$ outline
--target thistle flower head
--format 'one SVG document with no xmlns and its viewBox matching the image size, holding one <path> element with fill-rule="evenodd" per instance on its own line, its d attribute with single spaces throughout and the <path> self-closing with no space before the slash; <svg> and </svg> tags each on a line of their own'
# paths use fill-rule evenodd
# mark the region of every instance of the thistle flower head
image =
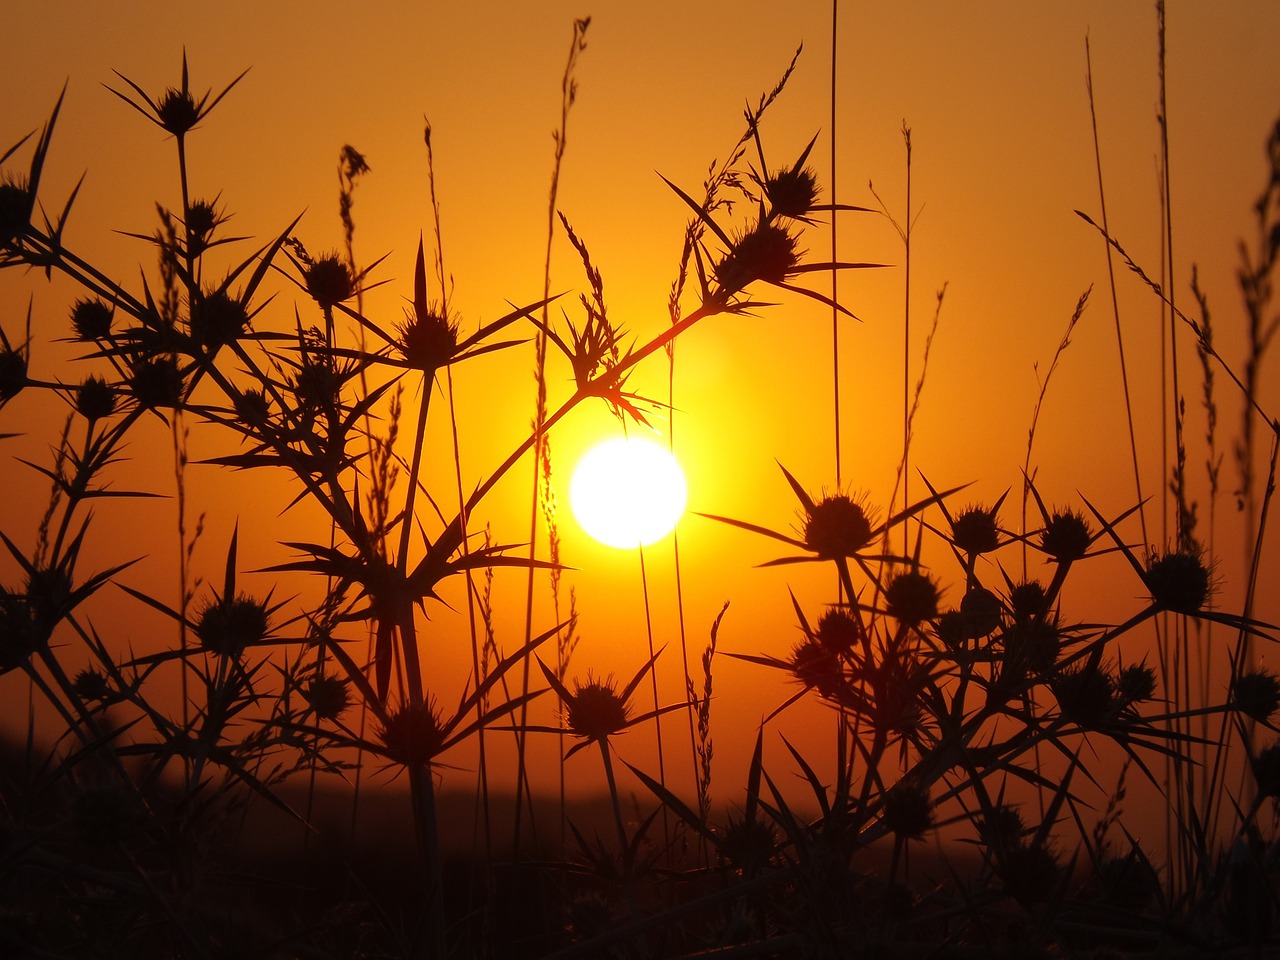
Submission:
<svg viewBox="0 0 1280 960">
<path fill-rule="evenodd" d="M 1152 698 L 1156 690 L 1156 680 L 1155 671 L 1144 663 L 1127 665 L 1120 671 L 1116 680 L 1116 689 L 1117 699 L 1126 705 L 1144 702 Z"/>
<path fill-rule="evenodd" d="M 7 344 L 0 345 L 0 404 L 12 399 L 25 388 L 28 382 L 28 360 L 25 350 L 14 349 Z"/>
<path fill-rule="evenodd" d="M 732 296 L 753 282 L 784 283 L 798 264 L 797 237 L 785 228 L 769 221 L 761 221 L 734 240 L 730 250 L 714 269 L 723 296 Z"/>
<path fill-rule="evenodd" d="M 388 758 L 405 766 L 426 767 L 440 753 L 444 746 L 445 732 L 435 702 L 424 702 L 415 705 L 411 704 L 392 712 L 378 734 Z"/>
<path fill-rule="evenodd" d="M 116 403 L 116 389 L 97 375 L 89 375 L 76 390 L 75 403 L 77 412 L 91 422 L 110 416 L 114 411 Z"/>
<path fill-rule="evenodd" d="M 1092 542 L 1092 533 L 1088 522 L 1081 513 L 1071 510 L 1061 510 L 1051 514 L 1040 537 L 1040 547 L 1049 556 L 1060 563 L 1069 563 L 1083 558 Z"/>
<path fill-rule="evenodd" d="M 789 662 L 790 670 L 794 678 L 806 688 L 815 688 L 823 695 L 834 695 L 841 688 L 842 676 L 840 660 L 835 651 L 827 647 L 818 640 L 807 639 L 794 647 Z"/>
<path fill-rule="evenodd" d="M 630 710 L 627 700 L 617 691 L 617 683 L 611 674 L 600 680 L 588 673 L 587 680 L 583 682 L 575 682 L 574 691 L 567 705 L 566 723 L 573 735 L 590 740 L 604 740 L 611 735 L 621 731 L 628 725 Z"/>
<path fill-rule="evenodd" d="M 148 409 L 179 406 L 185 385 L 175 357 L 170 356 L 141 357 L 130 366 L 127 384 L 137 403 L 142 407 Z"/>
<path fill-rule="evenodd" d="M 850 556 L 868 545 L 874 535 L 866 504 L 860 497 L 856 499 L 845 494 L 837 494 L 824 497 L 812 504 L 804 519 L 803 536 L 806 547 L 823 559 Z"/>
<path fill-rule="evenodd" d="M 1047 611 L 1047 598 L 1044 586 L 1038 581 L 1028 581 L 1014 586 L 1010 593 L 1009 600 L 1015 619 L 1024 620 L 1042 617 Z"/>
<path fill-rule="evenodd" d="M 1003 609 L 999 598 L 989 590 L 979 585 L 968 590 L 961 602 L 960 612 L 964 618 L 969 640 L 988 636 L 996 631 L 1001 623 Z"/>
<path fill-rule="evenodd" d="M 1237 676 L 1232 685 L 1232 703 L 1237 710 L 1254 720 L 1261 722 L 1268 722 L 1280 706 L 1280 678 L 1270 671 L 1260 668 L 1246 671 Z"/>
<path fill-rule="evenodd" d="M 207 349 L 221 346 L 231 343 L 243 334 L 248 324 L 249 318 L 244 304 L 221 288 L 205 293 L 196 299 L 191 308 L 190 323 L 191 336 L 196 342 Z"/>
<path fill-rule="evenodd" d="M 220 656 L 237 657 L 243 649 L 262 640 L 270 630 L 268 614 L 265 603 L 241 593 L 233 597 L 223 597 L 206 603 L 196 616 L 195 631 L 203 649 Z"/>
<path fill-rule="evenodd" d="M 777 851 L 778 838 L 774 828 L 764 821 L 751 817 L 738 818 L 730 815 L 721 835 L 718 848 L 722 856 L 741 872 L 749 875 L 770 862 Z"/>
<path fill-rule="evenodd" d="M 193 95 L 186 89 L 178 89 L 170 87 L 161 96 L 156 105 L 156 113 L 159 124 L 168 132 L 176 136 L 182 136 L 194 128 L 201 118 L 200 110 Z"/>
<path fill-rule="evenodd" d="M 865 634 L 864 629 L 859 620 L 843 608 L 836 607 L 828 610 L 818 620 L 816 631 L 817 640 L 823 648 L 836 653 L 847 652 L 863 641 Z"/>
<path fill-rule="evenodd" d="M 76 301 L 71 311 L 71 323 L 77 337 L 82 340 L 94 340 L 109 337 L 113 316 L 113 309 L 99 298 L 83 298 Z"/>
<path fill-rule="evenodd" d="M 329 310 L 335 305 L 352 297 L 356 291 L 356 281 L 347 263 L 336 253 L 330 253 L 303 264 L 303 280 L 306 291 L 315 300 L 322 310 Z"/>
<path fill-rule="evenodd" d="M 1169 551 L 1157 557 L 1150 558 L 1142 577 L 1156 609 L 1185 614 L 1194 614 L 1200 611 L 1208 601 L 1211 586 L 1209 571 L 1199 553 L 1186 550 Z"/>
<path fill-rule="evenodd" d="M 0 244 L 6 244 L 19 237 L 27 230 L 34 207 L 35 199 L 28 185 L 26 178 L 11 177 L 7 175 L 0 182 Z"/>
<path fill-rule="evenodd" d="M 793 219 L 800 219 L 805 217 L 813 207 L 819 194 L 819 189 L 816 173 L 809 167 L 796 166 L 779 170 L 765 179 L 763 187 L 773 213 Z"/>
<path fill-rule="evenodd" d="M 932 804 L 927 787 L 910 781 L 900 781 L 885 792 L 883 818 L 886 826 L 900 839 L 920 840 L 933 826 Z"/>
<path fill-rule="evenodd" d="M 963 554 L 976 555 L 991 552 L 999 547 L 999 532 L 995 510 L 971 505 L 954 518 L 952 522 L 951 541 Z"/>
<path fill-rule="evenodd" d="M 398 326 L 399 339 L 396 346 L 410 367 L 430 374 L 451 360 L 457 346 L 458 324 L 445 317 L 439 309 L 429 309 L 421 311 L 406 311 L 406 321 Z"/>
<path fill-rule="evenodd" d="M 924 621 L 936 618 L 938 614 L 939 592 L 938 586 L 931 577 L 917 570 L 910 570 L 894 576 L 887 586 L 884 595 L 887 612 L 904 624 L 915 626 Z"/>
<path fill-rule="evenodd" d="M 302 693 L 310 711 L 320 720 L 335 720 L 350 706 L 351 698 L 347 682 L 339 677 L 328 674 L 322 674 L 312 678 L 303 688 Z"/>
<path fill-rule="evenodd" d="M 84 668 L 75 675 L 72 686 L 79 697 L 87 703 L 107 701 L 111 695 L 111 686 L 106 677 L 98 670 L 91 668 Z"/>
</svg>

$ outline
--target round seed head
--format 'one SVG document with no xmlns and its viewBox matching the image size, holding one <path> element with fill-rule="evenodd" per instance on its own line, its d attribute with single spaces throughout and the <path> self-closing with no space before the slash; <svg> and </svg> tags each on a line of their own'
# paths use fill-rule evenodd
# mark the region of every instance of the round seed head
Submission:
<svg viewBox="0 0 1280 960">
<path fill-rule="evenodd" d="M 764 186 L 765 193 L 774 213 L 791 218 L 802 218 L 812 209 L 819 193 L 816 174 L 810 167 L 800 169 L 791 168 L 779 170 L 766 179 Z"/>
<path fill-rule="evenodd" d="M 1095 726 L 1109 718 L 1115 708 L 1115 686 L 1112 677 L 1101 668 L 1084 667 L 1076 670 L 1065 671 L 1052 681 L 1051 688 L 1058 701 L 1060 711 L 1063 717 L 1087 729 Z"/>
<path fill-rule="evenodd" d="M 176 136 L 183 136 L 192 129 L 200 119 L 198 106 L 190 91 L 168 88 L 158 102 L 157 113 L 161 126 L 168 132 Z"/>
<path fill-rule="evenodd" d="M 1056 661 L 1061 647 L 1061 635 L 1056 621 L 1049 619 L 1016 621 L 1007 628 L 1003 636 L 1006 661 L 1013 666 L 1039 674 L 1050 670 Z"/>
<path fill-rule="evenodd" d="M 1131 664 L 1120 671 L 1117 681 L 1117 697 L 1123 703 L 1128 704 L 1144 702 L 1152 698 L 1156 690 L 1156 678 L 1154 670 L 1145 664 Z"/>
<path fill-rule="evenodd" d="M 1061 563 L 1069 563 L 1084 558 L 1092 541 L 1092 534 L 1089 524 L 1082 514 L 1071 510 L 1053 512 L 1041 535 L 1040 542 L 1041 549 L 1053 559 Z"/>
<path fill-rule="evenodd" d="M 777 836 L 772 826 L 755 818 L 737 818 L 730 815 L 720 839 L 719 851 L 726 860 L 744 874 L 750 874 L 771 862 L 777 850 Z"/>
<path fill-rule="evenodd" d="M 108 680 L 101 672 L 91 668 L 87 668 L 78 672 L 73 681 L 73 687 L 77 694 L 87 703 L 107 701 L 111 695 L 111 688 Z"/>
<path fill-rule="evenodd" d="M 1038 581 L 1029 581 L 1016 585 L 1010 593 L 1010 605 L 1013 611 L 1015 618 L 1021 620 L 1041 617 L 1047 613 L 1047 599 L 1043 585 Z"/>
<path fill-rule="evenodd" d="M 986 588 L 977 586 L 967 591 L 961 603 L 960 611 L 965 620 L 969 640 L 989 636 L 1000 626 L 1003 608 L 998 597 Z"/>
<path fill-rule="evenodd" d="M 739 237 L 723 260 L 716 266 L 716 276 L 725 295 L 733 295 L 754 281 L 783 283 L 798 263 L 797 240 L 788 230 L 774 223 L 761 222 Z"/>
<path fill-rule="evenodd" d="M 28 382 L 28 359 L 23 351 L 0 346 L 0 404 L 13 398 L 25 388 Z"/>
<path fill-rule="evenodd" d="M 416 705 L 409 705 L 390 714 L 386 723 L 378 733 L 389 759 L 406 766 L 425 767 L 441 752 L 445 736 L 435 703 L 424 702 Z"/>
<path fill-rule="evenodd" d="M 575 689 L 567 708 L 567 724 L 571 732 L 576 736 L 594 740 L 602 740 L 625 729 L 629 718 L 629 706 L 618 693 L 616 682 L 612 676 L 597 680 L 589 674 L 585 683 L 575 682 Z"/>
<path fill-rule="evenodd" d="M 863 629 L 859 621 L 843 608 L 833 608 L 823 613 L 818 622 L 816 632 L 818 641 L 824 648 L 837 653 L 849 651 L 862 641 L 864 637 Z"/>
<path fill-rule="evenodd" d="M 71 322 L 77 337 L 82 340 L 93 340 L 107 337 L 110 333 L 113 316 L 113 309 L 98 298 L 78 299 L 71 310 Z"/>
<path fill-rule="evenodd" d="M 896 836 L 903 839 L 920 840 L 933 826 L 932 805 L 927 788 L 913 782 L 900 781 L 885 792 L 883 821 Z"/>
<path fill-rule="evenodd" d="M 90 375 L 79 387 L 76 392 L 76 406 L 77 412 L 91 422 L 107 417 L 114 412 L 116 401 L 116 389 L 97 375 Z"/>
<path fill-rule="evenodd" d="M 222 598 L 206 604 L 196 618 L 195 631 L 204 649 L 219 656 L 236 657 L 246 647 L 261 641 L 269 632 L 269 620 L 265 604 L 244 594 L 240 594 L 233 598 Z"/>
<path fill-rule="evenodd" d="M 1254 720 L 1261 722 L 1268 722 L 1280 706 L 1280 679 L 1273 673 L 1264 669 L 1255 669 L 1244 672 L 1237 676 L 1232 686 L 1232 703 L 1237 710 Z"/>
<path fill-rule="evenodd" d="M 236 340 L 245 330 L 249 321 L 244 305 L 221 289 L 204 294 L 192 306 L 190 321 L 190 330 L 192 338 L 203 347 L 210 348 L 221 346 Z"/>
<path fill-rule="evenodd" d="M 355 292 L 355 281 L 347 264 L 336 253 L 323 256 L 304 266 L 303 275 L 306 290 L 322 309 L 328 310 L 333 306 L 350 298 Z"/>
<path fill-rule="evenodd" d="M 794 647 L 790 660 L 790 669 L 794 678 L 807 688 L 817 688 L 822 695 L 834 695 L 842 686 L 842 674 L 840 660 L 836 652 L 819 641 L 806 639 Z"/>
<path fill-rule="evenodd" d="M 34 206 L 34 198 L 28 186 L 25 178 L 13 179 L 6 177 L 0 184 L 0 244 L 6 244 L 26 233 Z"/>
<path fill-rule="evenodd" d="M 303 691 L 303 696 L 312 712 L 320 720 L 336 720 L 350 705 L 350 694 L 347 682 L 338 677 L 326 674 L 312 678 Z"/>
<path fill-rule="evenodd" d="M 966 508 L 952 522 L 952 542 L 958 550 L 970 556 L 994 551 L 999 545 L 999 531 L 994 511 L 976 506 Z"/>
<path fill-rule="evenodd" d="M 873 537 L 872 526 L 865 505 L 847 495 L 838 494 L 825 497 L 814 503 L 805 520 L 803 537 L 806 547 L 823 559 L 850 556 L 867 545 Z"/>
<path fill-rule="evenodd" d="M 259 425 L 265 423 L 270 413 L 269 401 L 264 391 L 252 388 L 243 393 L 237 394 L 234 400 L 236 415 L 244 422 L 251 425 Z"/>
<path fill-rule="evenodd" d="M 136 401 L 142 408 L 179 407 L 185 385 L 176 359 L 170 355 L 151 358 L 143 358 L 131 365 L 128 380 L 128 386 Z"/>
<path fill-rule="evenodd" d="M 411 313 L 399 329 L 400 339 L 397 345 L 403 357 L 412 368 L 430 373 L 447 363 L 453 357 L 457 344 L 457 325 L 433 310 L 419 315 Z"/>
<path fill-rule="evenodd" d="M 888 613 L 904 624 L 915 625 L 938 616 L 939 591 L 936 584 L 929 576 L 918 571 L 907 571 L 894 577 L 885 589 L 885 602 Z"/>
<path fill-rule="evenodd" d="M 1143 579 L 1156 609 L 1185 614 L 1193 614 L 1199 612 L 1208 600 L 1210 592 L 1210 574 L 1200 555 L 1189 551 L 1182 550 L 1169 552 L 1149 560 Z"/>
<path fill-rule="evenodd" d="M 1280 799 L 1280 742 L 1263 749 L 1256 758 L 1251 759 L 1251 767 L 1260 796 Z"/>
</svg>

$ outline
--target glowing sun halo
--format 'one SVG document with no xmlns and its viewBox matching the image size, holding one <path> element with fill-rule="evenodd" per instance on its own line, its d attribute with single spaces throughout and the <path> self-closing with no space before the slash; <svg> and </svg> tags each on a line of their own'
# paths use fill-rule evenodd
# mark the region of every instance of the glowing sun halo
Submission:
<svg viewBox="0 0 1280 960">
<path fill-rule="evenodd" d="M 680 467 L 667 449 L 651 441 L 632 438 L 607 440 L 592 448 L 583 456 L 573 474 L 569 492 L 571 508 L 580 525 L 590 536 L 604 544 L 619 548 L 632 548 L 652 543 L 667 535 L 675 526 L 685 508 L 686 484 Z"/>
</svg>

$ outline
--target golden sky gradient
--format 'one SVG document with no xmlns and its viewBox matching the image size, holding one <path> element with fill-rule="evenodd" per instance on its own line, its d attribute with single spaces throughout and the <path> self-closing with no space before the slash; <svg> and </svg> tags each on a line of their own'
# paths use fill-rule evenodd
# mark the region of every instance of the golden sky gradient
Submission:
<svg viewBox="0 0 1280 960">
<path fill-rule="evenodd" d="M 1103 241 L 1073 210 L 1100 211 L 1084 57 L 1088 37 L 1111 230 L 1153 277 L 1162 275 L 1155 4 L 1133 2 L 840 4 L 835 30 L 835 167 L 832 171 L 832 6 L 813 3 L 384 3 L 363 10 L 332 2 L 178 4 L 30 3 L 9 11 L 0 44 L 4 148 L 44 122 L 65 81 L 68 90 L 40 193 L 52 212 L 87 171 L 66 240 L 130 283 L 153 266 L 151 249 L 112 230 L 150 232 L 156 203 L 179 205 L 172 141 L 109 92 L 118 71 L 154 94 L 177 82 L 184 48 L 194 90 L 218 89 L 250 70 L 189 141 L 193 183 L 235 215 L 226 230 L 265 241 L 305 210 L 296 233 L 314 253 L 340 247 L 335 164 L 344 143 L 364 152 L 373 170 L 356 191 L 355 255 L 387 283 L 367 298 L 369 314 L 395 319 L 410 292 L 416 241 L 431 229 L 422 118 L 432 123 L 446 267 L 464 332 L 541 296 L 552 144 L 573 18 L 591 14 L 557 204 L 592 251 L 615 318 L 642 342 L 661 330 L 688 210 L 658 174 L 698 196 L 706 170 L 738 141 L 744 104 L 774 85 L 801 44 L 798 68 L 762 127 L 770 167 L 788 165 L 817 133 L 811 164 L 840 202 L 887 209 L 907 222 L 904 123 L 912 132 L 911 369 L 904 374 L 904 249 L 892 222 L 875 212 L 841 215 L 838 257 L 892 266 L 841 275 L 840 298 L 862 321 L 840 321 L 843 483 L 885 505 L 901 453 L 903 384 L 915 385 L 939 290 L 946 287 L 917 417 L 912 461 L 938 488 L 973 482 L 956 505 L 1011 494 L 1001 518 L 1014 529 L 1029 424 L 1043 378 L 1079 297 L 1092 286 L 1091 302 L 1053 376 L 1040 417 L 1032 465 L 1046 501 L 1073 504 L 1078 491 L 1111 516 L 1135 503 Z M 755 316 L 711 318 L 678 342 L 673 421 L 654 420 L 687 466 L 690 508 L 792 530 L 797 505 L 776 463 L 782 463 L 814 493 L 834 488 L 830 311 L 788 295 Z M 1168 6 L 1168 115 L 1174 244 L 1171 289 L 1186 309 L 1193 263 L 1212 306 L 1219 352 L 1243 365 L 1237 243 L 1253 241 L 1253 202 L 1264 185 L 1266 139 L 1280 111 L 1280 6 L 1263 0 L 1217 5 L 1172 0 Z M 691 515 L 679 526 L 683 613 L 694 666 L 714 617 L 728 600 L 721 650 L 785 656 L 798 637 L 787 589 L 815 614 L 835 598 L 825 570 L 756 568 L 778 545 Z M 570 672 L 632 672 L 649 655 L 638 557 L 591 544 L 562 511 L 563 555 L 581 614 L 581 643 Z M 478 481 L 526 434 L 533 409 L 532 353 L 524 350 L 470 364 L 456 374 L 464 474 Z M 276 516 L 288 497 L 259 480 L 192 468 L 191 500 L 209 511 L 196 559 L 216 572 L 237 516 L 246 570 L 281 559 L 275 543 L 306 527 L 306 514 Z M 1160 501 L 1160 301 L 1118 263 L 1118 294 L 1140 436 L 1144 493 Z M 739 736 L 788 693 L 781 680 L 726 658 L 718 668 L 717 753 L 731 767 L 751 745 Z M 0 277 L 5 329 L 13 336 L 33 296 L 34 376 L 58 353 L 71 288 L 15 273 Z M 669 540 L 645 551 L 647 585 L 665 701 L 682 696 L 672 550 Z M 1219 373 L 1220 449 L 1227 452 L 1215 547 L 1225 606 L 1240 602 L 1230 583 L 1241 562 L 1229 445 L 1239 423 L 1239 399 Z M 466 664 L 452 656 L 464 619 L 460 591 L 432 610 L 428 643 L 446 703 L 456 701 Z M 501 483 L 483 512 L 501 542 L 526 541 L 531 465 Z M 551 439 L 555 468 L 564 485 L 579 453 L 618 427 L 603 409 L 578 411 Z M 45 492 L 18 463 L 3 461 L 5 529 L 29 535 Z M 1183 371 L 1194 495 L 1207 510 L 1199 365 L 1185 340 Z M 501 641 L 514 645 L 522 631 L 524 576 L 508 575 L 495 585 Z M 154 428 L 156 457 L 124 468 L 128 481 L 172 492 L 167 432 Z M 1077 619 L 1104 619 L 1130 607 L 1141 585 L 1110 587 L 1102 574 Z M 151 548 L 120 549 L 139 524 L 120 507 L 100 510 L 101 545 L 114 562 Z M 557 237 L 551 280 L 571 314 L 584 277 L 574 252 Z M 312 304 L 283 282 L 274 309 L 283 329 Z M 665 397 L 667 367 L 654 356 L 631 383 Z M 135 576 L 166 576 L 174 549 L 170 536 Z M 39 414 L 22 396 L 0 413 L 0 432 Z M 830 233 L 806 231 L 807 260 L 829 259 Z M 452 476 L 443 432 L 434 437 L 446 497 Z M 142 617 L 115 625 L 132 643 L 147 644 Z M 226 451 L 221 447 L 195 430 L 192 459 Z M 550 389 L 568 391 L 569 369 L 552 359 Z M 32 428 L 27 456 L 40 456 L 53 434 Z M 1280 391 L 1264 377 L 1262 408 L 1280 409 Z M 633 732 L 623 755 L 644 756 L 648 733 Z M 540 600 L 539 629 L 552 624 Z"/>
</svg>

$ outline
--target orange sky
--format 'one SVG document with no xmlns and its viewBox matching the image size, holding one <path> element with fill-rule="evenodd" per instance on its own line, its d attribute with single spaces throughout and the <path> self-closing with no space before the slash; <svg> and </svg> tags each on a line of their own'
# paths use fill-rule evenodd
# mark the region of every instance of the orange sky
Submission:
<svg viewBox="0 0 1280 960">
<path fill-rule="evenodd" d="M 378 4 L 374 13 L 331 2 L 59 3 L 11 9 L 0 45 L 4 146 L 43 122 L 65 80 L 69 86 L 41 193 L 52 207 L 88 172 L 66 241 L 128 279 L 151 252 L 110 230 L 150 231 L 155 201 L 177 205 L 172 143 L 104 89 L 116 69 L 152 92 L 176 83 L 184 45 L 195 89 L 220 88 L 248 66 L 249 74 L 191 139 L 193 181 L 235 213 L 229 231 L 266 239 L 305 209 L 297 234 L 315 253 L 340 245 L 334 166 L 343 143 L 359 148 L 373 167 L 356 194 L 356 256 L 366 262 L 389 253 L 375 276 L 393 281 L 369 298 L 369 310 L 396 319 L 409 288 L 416 237 L 430 225 L 421 118 L 432 121 L 447 267 L 465 331 L 541 294 L 547 194 L 562 72 L 573 17 L 592 14 L 558 204 L 592 250 L 616 318 L 643 340 L 661 329 L 687 211 L 657 173 L 696 193 L 706 169 L 738 139 L 743 104 L 774 84 L 801 43 L 799 68 L 763 128 L 771 166 L 787 163 L 819 132 L 811 163 L 830 184 L 831 7 L 827 4 L 548 3 Z M 975 482 L 962 498 L 990 501 L 1018 485 L 1037 388 L 1079 295 L 1093 284 L 1093 300 L 1050 385 L 1033 457 L 1046 500 L 1068 503 L 1078 490 L 1112 515 L 1134 502 L 1102 241 L 1072 210 L 1099 210 L 1085 78 L 1085 36 L 1090 38 L 1110 223 L 1123 244 L 1155 275 L 1160 272 L 1155 4 L 1009 2 L 844 4 L 838 13 L 837 200 L 874 207 L 870 182 L 900 222 L 905 217 L 904 120 L 913 141 L 912 384 L 939 288 L 948 285 L 920 407 L 913 461 L 938 486 Z M 789 530 L 796 505 L 774 461 L 781 461 L 813 491 L 833 486 L 830 317 L 821 307 L 787 297 L 756 317 L 711 319 L 683 338 L 677 351 L 675 440 L 689 475 L 690 507 Z M 1240 361 L 1237 240 L 1252 237 L 1252 203 L 1263 185 L 1265 140 L 1280 108 L 1273 39 L 1280 35 L 1280 8 L 1271 3 L 1169 3 L 1168 80 L 1176 290 L 1183 303 L 1193 262 L 1210 297 L 1222 355 Z M 841 326 L 844 482 L 885 502 L 901 451 L 903 251 L 890 222 L 874 214 L 849 214 L 840 222 L 839 256 L 895 264 L 891 270 L 842 277 L 841 296 L 864 321 Z M 753 569 L 778 554 L 769 543 L 691 516 L 680 527 L 685 619 L 695 659 L 714 615 L 729 600 L 722 649 L 785 655 L 796 638 L 788 586 L 816 613 L 832 598 L 827 580 L 801 568 Z M 637 557 L 588 544 L 564 511 L 563 550 L 582 615 L 576 670 L 631 672 L 648 655 Z M 480 479 L 525 432 L 533 408 L 529 353 L 512 353 L 458 373 L 464 471 Z M 278 558 L 271 545 L 306 524 L 254 487 L 212 474 L 191 477 L 193 500 L 209 498 L 202 560 L 216 570 L 238 513 L 247 569 Z M 1159 489 L 1159 308 L 1154 296 L 1118 266 L 1119 291 L 1144 446 L 1145 492 Z M 746 746 L 732 737 L 786 694 L 756 667 L 724 662 L 719 755 L 731 766 Z M 0 286 L 10 336 L 33 293 L 37 348 L 32 375 L 41 375 L 42 339 L 60 335 L 70 288 L 5 274 Z M 656 641 L 678 647 L 670 545 L 646 553 Z M 527 539 L 528 468 L 499 486 L 486 514 L 504 542 Z M 580 410 L 552 439 L 560 477 L 590 441 L 617 429 L 605 412 Z M 24 533 L 44 494 L 20 465 L 5 460 L 2 475 L 31 499 L 4 523 Z M 552 287 L 577 292 L 582 274 L 567 243 L 556 243 Z M 523 577 L 499 580 L 498 603 L 514 610 L 500 640 L 518 638 Z M 1186 364 L 1190 434 L 1202 435 L 1197 366 Z M 447 650 L 461 616 L 434 607 L 432 636 Z M 647 362 L 632 383 L 664 394 L 664 364 Z M 105 542 L 136 525 L 128 514 L 101 510 Z M 153 431 L 160 452 L 143 475 L 170 484 L 163 431 Z M 1222 430 L 1235 431 L 1238 404 L 1221 376 Z M 661 660 L 669 699 L 681 695 L 675 648 Z M 37 412 L 21 398 L 0 413 L 0 431 Z M 811 259 L 827 259 L 829 234 L 806 233 Z M 1222 500 L 1219 539 L 1234 543 L 1229 498 Z M 1192 449 L 1193 482 L 1203 491 L 1203 450 Z M 292 293 L 282 286 L 281 315 L 291 325 Z M 1224 579 L 1238 559 L 1226 549 L 1219 565 Z M 32 430 L 34 456 L 52 436 Z M 1128 604 L 1138 588 L 1098 602 Z M 1280 406 L 1270 382 L 1262 406 Z"/>
</svg>

